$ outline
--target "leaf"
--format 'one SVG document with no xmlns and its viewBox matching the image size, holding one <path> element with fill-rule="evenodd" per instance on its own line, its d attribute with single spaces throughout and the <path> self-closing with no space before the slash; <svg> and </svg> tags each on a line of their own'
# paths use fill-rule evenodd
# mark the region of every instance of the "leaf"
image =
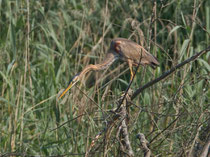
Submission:
<svg viewBox="0 0 210 157">
<path fill-rule="evenodd" d="M 183 57 L 185 52 L 186 52 L 187 47 L 190 41 L 190 39 L 186 39 L 185 41 L 184 39 L 184 42 L 181 48 L 180 53 L 180 57 L 179 61 L 181 61 Z"/>
<path fill-rule="evenodd" d="M 199 58 L 198 61 L 202 63 L 207 69 L 209 72 L 210 70 L 210 65 L 204 60 Z"/>
<path fill-rule="evenodd" d="M 16 40 L 15 31 L 14 24 L 13 24 L 11 19 L 10 26 L 10 40 L 13 54 L 13 59 L 17 58 L 16 57 Z"/>
<path fill-rule="evenodd" d="M 187 26 L 184 16 L 182 10 L 181 13 L 182 20 L 185 26 Z"/>
<path fill-rule="evenodd" d="M 118 80 L 127 86 L 128 86 L 128 82 L 126 82 L 126 81 L 119 78 Z"/>
<path fill-rule="evenodd" d="M 8 65 L 7 70 L 7 76 L 8 74 L 15 62 L 15 59 L 13 59 L 11 63 Z"/>
<path fill-rule="evenodd" d="M 12 83 L 2 71 L 0 71 L 0 74 L 4 79 L 10 87 L 11 89 L 12 87 Z"/>
<path fill-rule="evenodd" d="M 182 26 L 177 25 L 179 26 L 175 26 L 170 32 L 168 36 L 169 36 L 174 32 Z"/>
<path fill-rule="evenodd" d="M 144 97 L 143 101 L 144 99 L 144 105 L 149 105 L 150 103 L 150 97 L 148 93 L 145 93 Z"/>
</svg>

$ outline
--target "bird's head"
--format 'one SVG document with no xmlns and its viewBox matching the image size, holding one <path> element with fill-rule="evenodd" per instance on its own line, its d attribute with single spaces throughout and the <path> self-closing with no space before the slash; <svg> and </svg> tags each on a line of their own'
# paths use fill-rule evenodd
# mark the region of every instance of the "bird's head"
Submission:
<svg viewBox="0 0 210 157">
<path fill-rule="evenodd" d="M 115 51 L 116 55 L 117 53 L 118 55 L 121 50 L 120 45 L 122 42 L 119 40 L 116 39 L 112 41 L 110 47 L 111 49 Z"/>
<path fill-rule="evenodd" d="M 59 99 L 60 99 L 65 95 L 67 91 L 71 89 L 79 80 L 79 77 L 80 73 L 79 73 L 75 75 L 70 81 L 68 86 L 61 94 L 58 98 Z"/>
</svg>

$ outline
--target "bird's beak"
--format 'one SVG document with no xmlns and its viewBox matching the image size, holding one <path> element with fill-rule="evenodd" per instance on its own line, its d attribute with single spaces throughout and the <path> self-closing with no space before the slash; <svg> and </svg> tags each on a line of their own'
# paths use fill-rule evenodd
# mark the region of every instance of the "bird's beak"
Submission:
<svg viewBox="0 0 210 157">
<path fill-rule="evenodd" d="M 66 93 L 75 83 L 73 83 L 71 82 L 68 86 L 61 94 L 58 98 L 59 99 L 61 99 Z"/>
</svg>

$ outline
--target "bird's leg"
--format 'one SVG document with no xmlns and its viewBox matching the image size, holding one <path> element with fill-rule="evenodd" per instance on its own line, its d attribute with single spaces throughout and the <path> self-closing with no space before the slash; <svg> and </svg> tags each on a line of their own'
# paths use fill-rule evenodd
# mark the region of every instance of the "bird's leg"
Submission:
<svg viewBox="0 0 210 157">
<path fill-rule="evenodd" d="M 132 81 L 134 76 L 133 69 L 132 68 L 132 64 L 129 60 L 128 63 L 131 75 L 130 81 Z"/>
</svg>

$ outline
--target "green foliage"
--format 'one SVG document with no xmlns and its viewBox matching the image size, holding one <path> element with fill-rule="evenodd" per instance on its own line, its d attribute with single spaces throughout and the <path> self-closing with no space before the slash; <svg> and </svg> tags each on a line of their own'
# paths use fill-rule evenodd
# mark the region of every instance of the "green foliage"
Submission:
<svg viewBox="0 0 210 157">
<path fill-rule="evenodd" d="M 83 156 L 97 134 L 104 129 L 108 111 L 116 107 L 116 101 L 129 85 L 130 74 L 126 64 L 122 66 L 123 62 L 116 63 L 104 72 L 99 72 L 87 74 L 85 79 L 70 91 L 70 95 L 60 102 L 56 100 L 57 93 L 68 84 L 69 79 L 87 65 L 101 62 L 112 38 L 119 37 L 129 38 L 141 44 L 158 58 L 161 65 L 154 71 L 150 68 L 141 67 L 135 78 L 131 88 L 134 91 L 139 87 L 158 76 L 163 72 L 186 59 L 209 45 L 210 25 L 210 6 L 207 0 L 163 1 L 157 1 L 156 10 L 156 15 L 154 15 L 154 3 L 150 1 L 119 1 L 115 0 L 107 1 L 92 0 L 88 1 L 67 0 L 53 1 L 43 1 L 39 0 L 33 1 L 21 1 L 8 0 L 0 2 L 0 93 L 0 154 L 14 153 L 21 156 L 38 155 L 42 156 L 59 155 L 76 155 Z M 178 70 L 166 79 L 147 89 L 133 101 L 130 111 L 129 136 L 136 156 L 142 155 L 137 144 L 136 134 L 140 132 L 144 133 L 148 141 L 153 141 L 149 144 L 153 154 L 164 156 L 180 156 L 186 154 L 190 149 L 200 126 L 206 127 L 209 116 L 209 53 L 207 53 L 195 61 Z M 108 156 L 118 156 L 119 145 L 115 136 L 116 132 L 113 132 L 112 137 L 108 142 L 113 144 L 108 151 Z M 94 156 L 100 156 L 104 153 L 102 148 Z"/>
</svg>

